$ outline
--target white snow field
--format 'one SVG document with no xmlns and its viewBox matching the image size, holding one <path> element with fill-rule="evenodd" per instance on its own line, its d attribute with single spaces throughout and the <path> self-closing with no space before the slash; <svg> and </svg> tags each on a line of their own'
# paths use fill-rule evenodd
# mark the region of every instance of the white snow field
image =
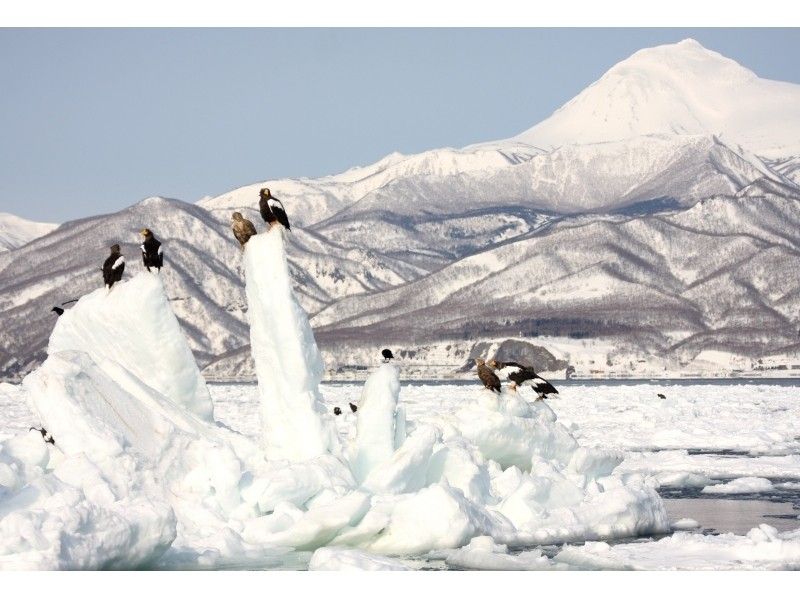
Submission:
<svg viewBox="0 0 800 598">
<path fill-rule="evenodd" d="M 136 568 L 307 567 L 313 550 L 329 545 L 391 557 L 418 558 L 435 550 L 458 549 L 480 535 L 509 547 L 627 537 L 668 532 L 669 524 L 664 502 L 643 476 L 621 476 L 614 470 L 623 458 L 619 452 L 580 446 L 546 403 L 529 404 L 513 393 L 500 396 L 475 388 L 456 408 L 406 422 L 396 403 L 399 395 L 396 369 L 384 365 L 370 380 L 361 397 L 363 422 L 350 418 L 360 437 L 336 439 L 333 418 L 319 394 L 319 355 L 304 312 L 297 307 L 287 274 L 281 234 L 277 229 L 252 239 L 244 256 L 263 419 L 253 435 L 205 419 L 209 412 L 193 413 L 199 379 L 186 375 L 179 384 L 165 385 L 174 372 L 190 371 L 191 353 L 174 350 L 158 359 L 159 351 L 182 345 L 180 328 L 166 324 L 173 316 L 157 277 L 142 274 L 108 292 L 104 289 L 87 295 L 57 327 L 45 364 L 26 377 L 21 388 L 3 386 L 2 394 L 27 398 L 31 422 L 45 426 L 55 439 L 55 445 L 45 444 L 37 431 L 18 433 L 0 443 L 0 567 L 41 569 Z M 313 563 L 363 561 L 355 552 L 317 556 Z M 270 436 L 278 421 L 285 421 L 296 437 Z M 370 471 L 362 484 L 356 476 L 359 455 Z M 158 343 L 149 344 L 148 327 L 159 331 Z M 134 342 L 128 328 L 141 331 L 142 341 Z"/>
</svg>

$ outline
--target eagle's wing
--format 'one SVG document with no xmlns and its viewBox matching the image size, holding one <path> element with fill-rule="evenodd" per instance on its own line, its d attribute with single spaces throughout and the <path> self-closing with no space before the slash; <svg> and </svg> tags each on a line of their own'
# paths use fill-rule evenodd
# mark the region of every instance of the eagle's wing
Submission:
<svg viewBox="0 0 800 598">
<path fill-rule="evenodd" d="M 269 198 L 269 205 L 271 209 L 273 214 L 281 225 L 282 225 L 288 230 L 290 230 L 290 226 L 287 215 L 280 200 L 273 198 Z"/>
<path fill-rule="evenodd" d="M 536 372 L 532 369 L 515 362 L 508 362 L 503 369 L 506 371 L 506 375 L 509 380 L 516 383 L 518 385 L 522 385 L 523 383 L 536 377 Z"/>
<path fill-rule="evenodd" d="M 557 389 L 549 382 L 539 376 L 535 376 L 531 381 L 531 385 L 537 393 L 540 393 L 544 395 L 551 394 L 558 394 Z"/>
</svg>

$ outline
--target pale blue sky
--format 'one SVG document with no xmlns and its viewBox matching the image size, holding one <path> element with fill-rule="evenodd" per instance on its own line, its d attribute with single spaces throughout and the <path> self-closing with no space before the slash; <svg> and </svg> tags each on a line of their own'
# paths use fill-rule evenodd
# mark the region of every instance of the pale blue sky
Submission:
<svg viewBox="0 0 800 598">
<path fill-rule="evenodd" d="M 372 162 L 395 150 L 410 153 L 443 146 L 459 146 L 516 135 L 544 118 L 614 64 L 641 48 L 693 37 L 706 46 L 736 60 L 764 77 L 800 83 L 800 29 L 146 29 L 0 29 L 0 209 L 33 219 L 58 222 L 122 208 L 152 194 L 193 201 L 262 179 L 292 176 L 317 176 Z"/>
</svg>

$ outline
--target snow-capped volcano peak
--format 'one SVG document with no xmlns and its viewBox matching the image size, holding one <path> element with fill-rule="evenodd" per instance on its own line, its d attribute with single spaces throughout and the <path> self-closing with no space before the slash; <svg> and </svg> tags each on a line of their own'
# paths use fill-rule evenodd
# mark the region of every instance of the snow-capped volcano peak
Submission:
<svg viewBox="0 0 800 598">
<path fill-rule="evenodd" d="M 800 154 L 800 85 L 763 79 L 736 62 L 704 47 L 692 38 L 680 42 L 641 50 L 611 68 L 599 79 L 545 120 L 514 139 L 549 149 L 567 144 L 610 141 L 651 134 L 714 134 L 729 142 L 740 144 L 767 158 Z"/>
</svg>

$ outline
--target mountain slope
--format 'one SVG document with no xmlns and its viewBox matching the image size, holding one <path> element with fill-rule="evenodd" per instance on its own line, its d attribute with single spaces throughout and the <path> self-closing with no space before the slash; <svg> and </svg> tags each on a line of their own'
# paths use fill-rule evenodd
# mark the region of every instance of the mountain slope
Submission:
<svg viewBox="0 0 800 598">
<path fill-rule="evenodd" d="M 221 213 L 219 217 L 228 219 L 231 211 L 242 207 L 257 205 L 260 188 L 267 187 L 286 204 L 292 204 L 293 222 L 301 226 L 307 226 L 326 219 L 367 194 L 397 179 L 431 175 L 444 176 L 476 171 L 492 171 L 530 159 L 540 150 L 525 144 L 508 142 L 498 147 L 491 146 L 468 148 L 462 150 L 447 148 L 429 151 L 407 156 L 399 153 L 394 153 L 369 166 L 352 168 L 340 174 L 314 179 L 292 179 L 270 180 L 242 187 L 216 197 L 202 199 L 199 204 L 209 210 Z"/>
<path fill-rule="evenodd" d="M 602 142 L 654 134 L 711 134 L 720 136 L 724 141 L 741 145 L 762 156 L 773 158 L 800 154 L 800 85 L 763 79 L 734 61 L 705 48 L 694 40 L 688 39 L 681 42 L 641 50 L 614 66 L 596 81 L 546 119 L 513 139 L 547 149 L 564 145 Z"/>
<path fill-rule="evenodd" d="M 800 313 L 800 275 L 795 267 L 800 255 L 800 195 L 789 197 L 750 190 L 737 197 L 719 197 L 702 201 L 688 210 L 634 218 L 614 217 L 565 219 L 545 231 L 463 259 L 417 281 L 367 297 L 346 297 L 318 314 L 311 320 L 324 342 L 359 345 L 366 338 L 409 345 L 447 339 L 475 339 L 509 336 L 606 337 L 654 353 L 679 351 L 682 358 L 692 358 L 704 349 L 712 348 L 756 356 L 797 345 L 797 324 Z"/>
<path fill-rule="evenodd" d="M 18 376 L 43 359 L 46 343 L 55 321 L 51 307 L 102 286 L 100 267 L 112 243 L 120 242 L 127 260 L 125 277 L 142 270 L 138 231 L 144 226 L 151 227 L 164 244 L 165 266 L 161 273 L 173 308 L 201 366 L 218 355 L 243 347 L 248 336 L 240 250 L 226 223 L 222 223 L 201 207 L 176 200 L 153 197 L 119 212 L 67 223 L 52 233 L 15 250 L 0 254 L 0 316 L 4 324 L 0 332 L 0 372 L 5 378 Z M 416 278 L 424 272 L 402 262 L 367 251 L 338 247 L 319 235 L 298 229 L 287 236 L 290 269 L 297 283 L 300 301 L 311 314 L 338 298 L 356 292 L 372 292 Z"/>
<path fill-rule="evenodd" d="M 45 235 L 57 228 L 57 224 L 33 222 L 8 213 L 0 213 L 0 252 L 5 251 L 19 247 L 29 242 L 34 239 Z"/>
</svg>

